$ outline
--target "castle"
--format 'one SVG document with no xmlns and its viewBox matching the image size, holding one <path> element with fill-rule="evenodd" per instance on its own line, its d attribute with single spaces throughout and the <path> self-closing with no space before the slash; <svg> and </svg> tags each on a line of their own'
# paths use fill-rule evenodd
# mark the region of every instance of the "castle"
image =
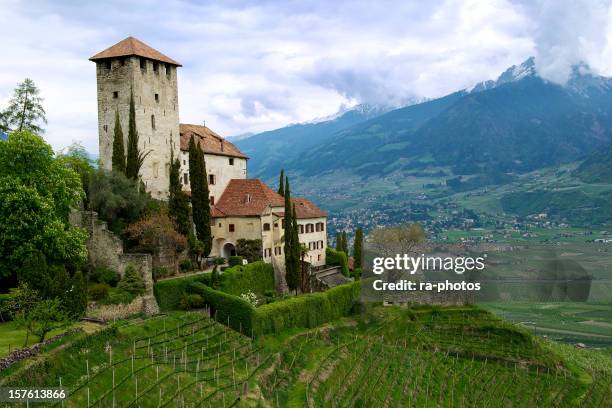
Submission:
<svg viewBox="0 0 612 408">
<path fill-rule="evenodd" d="M 134 98 L 136 126 L 139 136 L 139 150 L 147 154 L 140 171 L 140 177 L 148 192 L 156 199 L 167 199 L 168 193 L 171 156 L 173 152 L 180 157 L 182 186 L 185 193 L 190 193 L 188 149 L 189 140 L 194 137 L 204 152 L 210 195 L 213 244 L 211 256 L 229 257 L 236 254 L 237 239 L 261 239 L 263 261 L 284 264 L 283 242 L 284 198 L 260 180 L 247 178 L 247 157 L 234 145 L 204 125 L 183 124 L 179 123 L 177 69 L 182 65 L 133 37 L 129 37 L 89 58 L 96 63 L 100 163 L 103 169 L 111 170 L 115 119 L 117 112 L 124 135 L 128 134 L 129 109 L 131 94 Z M 325 250 L 327 246 L 327 214 L 306 198 L 294 198 L 299 228 L 299 240 L 309 249 L 304 260 L 315 266 L 325 265 Z M 127 151 L 127 139 L 123 139 Z"/>
</svg>

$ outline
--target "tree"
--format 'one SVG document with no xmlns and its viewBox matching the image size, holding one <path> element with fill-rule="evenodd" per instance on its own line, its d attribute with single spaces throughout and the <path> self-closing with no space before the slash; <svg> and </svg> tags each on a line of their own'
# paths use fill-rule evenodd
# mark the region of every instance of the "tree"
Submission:
<svg viewBox="0 0 612 408">
<path fill-rule="evenodd" d="M 294 289 L 290 280 L 292 279 L 294 271 L 292 269 L 294 265 L 293 257 L 292 244 L 293 235 L 292 231 L 293 227 L 292 218 L 292 212 L 289 181 L 287 176 L 285 176 L 284 199 L 284 218 L 283 222 L 284 236 L 284 250 L 285 268 L 286 280 L 290 289 Z"/>
<path fill-rule="evenodd" d="M 145 289 L 144 282 L 140 274 L 132 264 L 128 264 L 125 270 L 122 278 L 118 284 L 118 288 L 123 290 L 133 295 L 139 295 L 143 294 Z"/>
<path fill-rule="evenodd" d="M 27 78 L 15 88 L 13 97 L 10 100 L 7 109 L 1 114 L 1 119 L 3 130 L 8 131 L 29 131 L 35 133 L 44 133 L 44 129 L 38 124 L 41 122 L 47 124 L 46 113 L 42 105 L 43 99 L 39 94 L 39 90 L 31 79 Z"/>
<path fill-rule="evenodd" d="M 84 147 L 79 143 L 74 142 L 58 155 L 58 160 L 66 167 L 76 172 L 79 176 L 81 180 L 81 186 L 85 193 L 83 200 L 83 204 L 86 209 L 89 205 L 89 188 L 91 180 L 91 177 L 94 171 L 93 163 Z"/>
<path fill-rule="evenodd" d="M 335 247 L 336 251 L 342 251 L 343 246 L 343 242 L 342 241 L 343 236 L 341 232 L 337 232 L 336 234 L 336 238 Z"/>
<path fill-rule="evenodd" d="M 283 196 L 285 195 L 284 191 L 284 170 L 281 169 L 279 181 L 278 195 L 279 193 L 282 197 Z"/>
<path fill-rule="evenodd" d="M 129 119 L 126 167 L 125 173 L 127 177 L 134 180 L 138 180 L 140 170 L 145 159 L 150 152 L 140 152 L 138 147 L 139 141 L 138 131 L 136 127 L 135 108 L 133 90 L 130 95 Z"/>
<path fill-rule="evenodd" d="M 37 302 L 27 317 L 30 322 L 31 331 L 39 337 L 39 342 L 43 342 L 46 336 L 50 331 L 64 327 L 68 325 L 69 319 L 59 299 L 48 299 Z"/>
<path fill-rule="evenodd" d="M 193 135 L 189 145 L 189 152 L 191 196 L 193 219 L 195 226 L 197 239 L 203 244 L 203 255 L 207 257 L 212 248 L 211 219 L 211 212 L 209 200 L 209 192 L 204 153 L 201 148 L 199 143 L 196 145 Z"/>
<path fill-rule="evenodd" d="M 189 236 L 192 229 L 192 225 L 190 217 L 189 199 L 187 195 L 182 191 L 182 187 L 180 181 L 180 159 L 173 159 L 173 150 L 171 153 L 171 164 L 169 182 L 169 195 L 168 208 L 169 214 L 176 223 L 178 232 L 185 236 Z"/>
<path fill-rule="evenodd" d="M 371 242 L 374 252 L 378 254 L 382 257 L 393 257 L 397 254 L 410 254 L 414 252 L 418 244 L 422 242 L 425 238 L 425 232 L 419 224 L 410 224 L 391 227 L 380 228 L 376 229 L 370 233 L 368 242 Z"/>
<path fill-rule="evenodd" d="M 148 215 L 130 226 L 126 230 L 128 237 L 137 242 L 135 249 L 140 252 L 150 253 L 158 258 L 169 249 L 173 255 L 173 263 L 175 268 L 175 272 L 178 271 L 178 255 L 187 248 L 187 240 L 185 236 L 177 232 L 177 227 L 174 221 L 170 218 L 166 212 L 162 211 Z"/>
<path fill-rule="evenodd" d="M 348 248 L 348 242 L 347 235 L 346 231 L 343 231 L 342 234 L 342 248 L 341 250 L 348 256 L 349 253 Z"/>
<path fill-rule="evenodd" d="M 262 239 L 238 239 L 236 243 L 236 254 L 245 258 L 249 263 L 257 261 L 262 259 Z"/>
<path fill-rule="evenodd" d="M 298 233 L 298 224 L 295 210 L 295 206 L 292 206 L 291 213 L 291 227 L 289 231 L 290 237 L 290 248 L 289 246 L 290 255 L 288 259 L 288 265 L 286 262 L 286 281 L 290 290 L 296 290 L 300 287 L 301 269 L 301 251 Z"/>
<path fill-rule="evenodd" d="M 12 132 L 7 140 L 0 143 L 0 277 L 10 276 L 18 271 L 29 256 L 37 251 L 42 252 L 50 264 L 80 266 L 86 260 L 86 232 L 69 224 L 68 219 L 69 209 L 78 207 L 84 194 L 78 174 L 65 166 L 62 162 L 54 157 L 51 147 L 39 137 L 29 132 Z"/>
<path fill-rule="evenodd" d="M 27 319 L 29 314 L 36 304 L 39 297 L 38 292 L 27 285 L 27 283 L 20 283 L 18 287 L 11 289 L 9 300 L 7 307 L 7 314 L 12 315 L 18 325 L 26 328 L 26 335 L 24 343 L 24 347 L 28 346 L 28 341 L 32 326 L 32 321 Z"/>
<path fill-rule="evenodd" d="M 124 138 L 122 129 L 120 121 L 118 108 L 115 113 L 114 137 L 113 138 L 112 166 L 112 170 L 118 172 L 125 174 L 126 172 L 126 161 L 124 147 Z M 131 113 L 131 104 L 130 106 L 130 115 Z"/>
<path fill-rule="evenodd" d="M 358 228 L 356 231 L 354 243 L 353 253 L 354 263 L 354 269 L 359 269 L 363 267 L 363 261 L 362 257 L 363 247 L 363 232 L 362 228 Z"/>
</svg>

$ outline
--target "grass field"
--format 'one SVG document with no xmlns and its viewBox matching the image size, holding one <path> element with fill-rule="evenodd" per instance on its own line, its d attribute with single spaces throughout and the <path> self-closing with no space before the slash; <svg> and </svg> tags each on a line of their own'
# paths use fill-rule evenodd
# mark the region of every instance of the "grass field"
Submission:
<svg viewBox="0 0 612 408">
<path fill-rule="evenodd" d="M 32 361 L 0 373 L 0 385 L 58 386 L 60 382 L 69 389 L 70 398 L 62 405 L 68 407 L 154 406 L 183 407 L 215 406 L 274 407 L 406 406 L 433 407 L 480 406 L 484 400 L 493 407 L 514 406 L 522 407 L 563 406 L 604 407 L 612 394 L 612 355 L 592 350 L 577 350 L 531 336 L 528 331 L 500 320 L 482 309 L 469 307 L 403 309 L 391 307 L 376 307 L 357 315 L 310 330 L 296 329 L 252 340 L 198 313 L 186 312 L 123 322 L 93 335 L 73 338 Z"/>
</svg>

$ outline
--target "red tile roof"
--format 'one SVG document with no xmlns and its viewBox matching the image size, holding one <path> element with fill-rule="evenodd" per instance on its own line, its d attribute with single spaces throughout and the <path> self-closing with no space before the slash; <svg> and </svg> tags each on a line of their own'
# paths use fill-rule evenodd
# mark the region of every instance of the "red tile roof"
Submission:
<svg viewBox="0 0 612 408">
<path fill-rule="evenodd" d="M 137 39 L 130 36 L 114 45 L 98 53 L 90 58 L 91 61 L 95 61 L 109 58 L 113 58 L 125 56 L 138 56 L 143 57 L 177 66 L 181 66 L 181 64 L 156 50 Z"/>
<path fill-rule="evenodd" d="M 292 198 L 291 200 L 294 205 L 296 210 L 296 214 L 298 219 L 311 218 L 315 218 L 326 217 L 327 213 L 322 210 L 309 200 L 304 198 Z"/>
<path fill-rule="evenodd" d="M 192 135 L 195 136 L 196 145 L 199 140 L 202 149 L 205 153 L 210 154 L 249 159 L 234 144 L 226 140 L 207 127 L 206 126 L 189 124 L 180 124 L 180 146 L 181 150 L 186 151 L 189 149 L 189 143 Z"/>
<path fill-rule="evenodd" d="M 213 208 L 212 213 L 212 217 L 231 216 L 260 216 L 268 206 L 275 206 L 280 207 L 284 206 L 284 198 L 269 187 L 259 179 L 231 179 L 223 193 Z"/>
</svg>

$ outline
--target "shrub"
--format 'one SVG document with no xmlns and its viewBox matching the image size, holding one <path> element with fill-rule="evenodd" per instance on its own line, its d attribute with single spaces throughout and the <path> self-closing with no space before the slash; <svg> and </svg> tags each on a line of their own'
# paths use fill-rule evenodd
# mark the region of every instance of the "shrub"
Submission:
<svg viewBox="0 0 612 408">
<path fill-rule="evenodd" d="M 13 314 L 11 309 L 12 299 L 11 295 L 7 293 L 8 294 L 0 294 L 0 322 L 4 322 L 9 321 L 13 319 Z"/>
<path fill-rule="evenodd" d="M 203 307 L 205 303 L 203 298 L 201 295 L 194 293 L 190 294 L 183 294 L 180 301 L 180 307 L 184 310 L 188 310 L 194 308 L 199 308 Z"/>
<path fill-rule="evenodd" d="M 165 311 L 176 310 L 180 308 L 180 303 L 181 295 L 185 292 L 188 285 L 194 282 L 200 282 L 210 286 L 211 282 L 211 273 L 204 273 L 191 276 L 170 279 L 158 282 L 154 286 L 154 293 L 161 311 Z"/>
<path fill-rule="evenodd" d="M 228 260 L 229 267 L 231 267 L 241 265 L 243 264 L 243 257 L 241 256 L 230 256 Z"/>
<path fill-rule="evenodd" d="M 133 265 L 129 264 L 126 268 L 123 278 L 119 281 L 118 288 L 119 288 L 134 295 L 138 295 L 143 294 L 145 289 L 143 280 L 140 274 Z"/>
<path fill-rule="evenodd" d="M 89 296 L 91 300 L 97 301 L 105 299 L 108 297 L 110 286 L 105 283 L 95 283 L 89 285 L 88 290 Z"/>
<path fill-rule="evenodd" d="M 186 271 L 190 271 L 194 269 L 194 265 L 191 259 L 186 259 L 182 261 L 181 261 L 179 266 L 180 266 L 181 271 L 185 272 Z"/>
<path fill-rule="evenodd" d="M 135 296 L 126 291 L 122 290 L 118 288 L 110 288 L 107 298 L 99 303 L 108 304 L 128 304 L 132 302 Z"/>
<path fill-rule="evenodd" d="M 264 296 L 266 292 L 275 290 L 275 280 L 273 266 L 262 261 L 259 261 L 254 263 L 232 267 L 225 270 L 221 277 L 221 283 L 219 289 L 224 292 L 239 296 L 250 291 L 254 292 L 260 298 Z"/>
<path fill-rule="evenodd" d="M 216 320 L 227 325 L 233 329 L 247 335 L 251 335 L 253 331 L 253 321 L 256 310 L 251 304 L 237 296 L 231 295 L 211 288 L 199 282 L 195 282 L 190 284 L 188 289 L 190 293 L 195 293 L 202 296 L 205 304 L 211 308 L 211 312 Z"/>
<path fill-rule="evenodd" d="M 91 279 L 96 282 L 109 285 L 109 286 L 114 287 L 119 283 L 120 277 L 118 273 L 112 269 L 104 266 L 97 266 L 93 272 Z"/>
<path fill-rule="evenodd" d="M 154 267 L 152 271 L 154 281 L 155 280 L 156 280 L 171 276 L 171 272 L 165 267 L 163 267 L 157 266 L 159 267 Z"/>
<path fill-rule="evenodd" d="M 226 259 L 222 257 L 217 257 L 212 260 L 212 264 L 215 265 L 222 265 L 226 263 Z"/>
<path fill-rule="evenodd" d="M 336 265 L 341 266 L 342 274 L 348 277 L 349 276 L 348 259 L 346 254 L 341 251 L 337 251 L 333 249 L 328 247 L 326 250 L 326 261 L 327 265 Z"/>
<path fill-rule="evenodd" d="M 356 279 L 354 280 L 358 280 L 360 279 L 363 272 L 362 268 L 357 268 L 352 271 L 351 276 Z"/>
</svg>

